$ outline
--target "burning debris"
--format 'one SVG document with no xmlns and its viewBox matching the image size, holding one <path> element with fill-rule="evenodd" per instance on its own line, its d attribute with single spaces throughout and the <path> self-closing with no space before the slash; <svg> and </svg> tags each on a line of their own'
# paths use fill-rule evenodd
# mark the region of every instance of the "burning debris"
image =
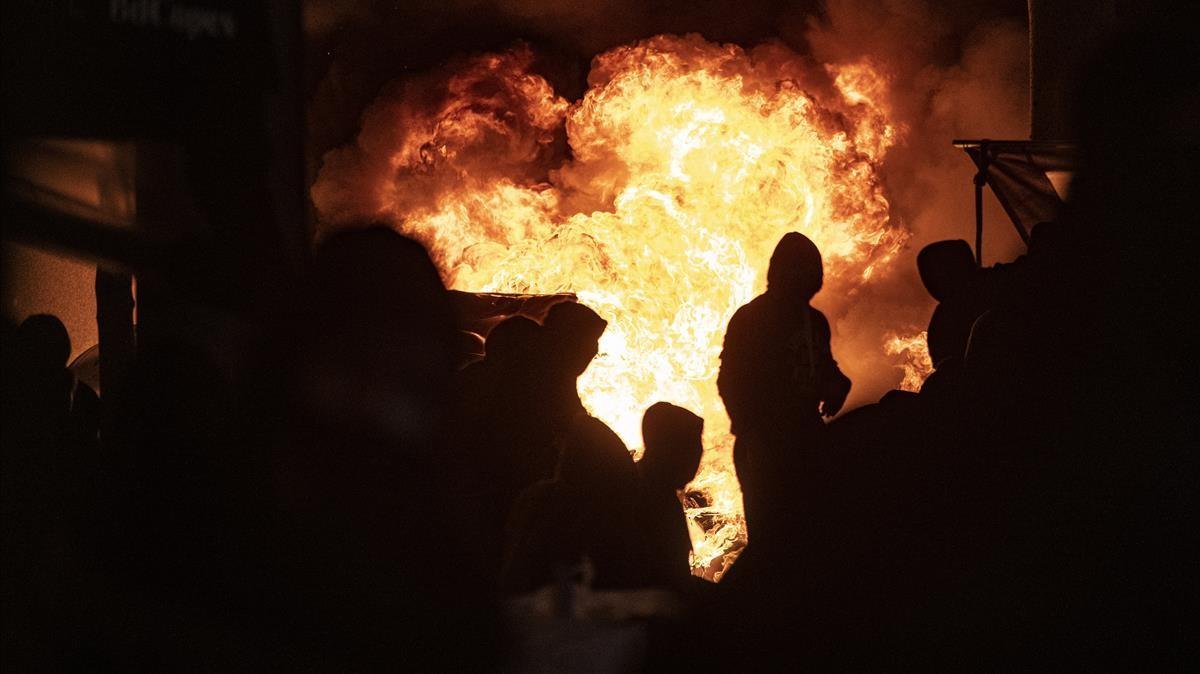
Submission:
<svg viewBox="0 0 1200 674">
<path fill-rule="evenodd" d="M 450 288 L 507 293 L 573 293 L 610 322 L 595 361 L 579 382 L 584 404 L 640 455 L 640 414 L 655 401 L 669 400 L 704 416 L 706 455 L 688 498 L 696 570 L 717 579 L 746 539 L 740 492 L 732 466 L 729 424 L 715 385 L 723 332 L 732 313 L 762 289 L 771 248 L 786 231 L 803 231 L 824 251 L 830 302 L 847 304 L 900 249 L 907 234 L 891 222 L 878 168 L 901 131 L 887 117 L 884 74 L 869 62 L 815 66 L 778 43 L 749 50 L 689 36 L 663 35 L 607 51 L 594 58 L 584 98 L 569 103 L 532 69 L 533 55 L 528 47 L 479 56 L 443 72 L 399 84 L 367 110 L 357 143 L 329 153 L 311 194 L 328 229 L 381 218 L 427 245 Z"/>
</svg>

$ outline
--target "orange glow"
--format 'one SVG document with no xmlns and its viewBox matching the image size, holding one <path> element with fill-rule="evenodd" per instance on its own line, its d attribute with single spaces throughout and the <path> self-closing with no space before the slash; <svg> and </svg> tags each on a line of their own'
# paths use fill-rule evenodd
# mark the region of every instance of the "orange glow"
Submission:
<svg viewBox="0 0 1200 674">
<path fill-rule="evenodd" d="M 884 108 L 885 78 L 868 62 L 817 67 L 778 44 L 747 50 L 690 36 L 657 36 L 595 57 L 584 97 L 573 104 L 556 95 L 548 81 L 528 70 L 533 58 L 527 48 L 476 58 L 454 69 L 435 104 L 415 98 L 367 112 L 366 130 L 373 115 L 389 115 L 391 152 L 388 178 L 373 186 L 375 203 L 354 206 L 395 222 L 397 229 L 426 243 L 450 286 L 464 290 L 525 293 L 572 292 L 610 322 L 596 358 L 579 383 L 588 411 L 608 423 L 640 457 L 640 416 L 649 405 L 665 399 L 704 416 L 706 455 L 692 488 L 708 501 L 689 510 L 696 573 L 717 580 L 746 540 L 740 492 L 732 467 L 729 423 L 715 385 L 725 327 L 734 311 L 764 289 L 767 261 L 780 236 L 793 229 L 809 235 L 824 252 L 828 292 L 846 299 L 902 247 L 906 234 L 891 223 L 878 168 L 898 135 Z M 338 212 L 339 185 L 323 173 L 312 193 L 322 214 Z M 345 157 L 330 155 L 325 166 L 345 165 Z"/>
<path fill-rule="evenodd" d="M 934 370 L 927 344 L 927 334 L 925 330 L 907 337 L 893 334 L 885 343 L 885 352 L 890 355 L 899 355 L 902 359 L 901 367 L 904 371 L 904 377 L 899 387 L 901 390 L 913 392 L 919 391 L 925 379 Z"/>
</svg>

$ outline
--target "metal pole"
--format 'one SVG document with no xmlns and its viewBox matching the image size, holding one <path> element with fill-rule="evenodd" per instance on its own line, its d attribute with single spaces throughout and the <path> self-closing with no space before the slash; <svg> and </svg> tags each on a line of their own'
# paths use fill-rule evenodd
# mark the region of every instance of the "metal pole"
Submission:
<svg viewBox="0 0 1200 674">
<path fill-rule="evenodd" d="M 135 301 L 132 294 L 132 277 L 128 272 L 107 270 L 98 267 L 95 281 L 98 333 L 100 348 L 99 358 L 101 395 L 103 400 L 101 422 L 101 444 L 106 449 L 111 449 L 129 438 L 120 438 L 118 434 L 120 427 L 116 416 L 123 408 L 119 402 L 126 378 L 132 367 L 136 352 L 133 316 Z"/>
<path fill-rule="evenodd" d="M 988 143 L 985 141 L 980 144 L 979 163 L 979 169 L 974 178 L 975 214 L 976 224 L 975 239 L 976 266 L 983 267 L 983 188 L 986 183 L 990 158 Z"/>
<path fill-rule="evenodd" d="M 983 223 L 983 182 L 980 178 L 982 172 L 976 174 L 974 182 L 975 210 L 975 253 L 977 266 L 982 267 Z"/>
</svg>

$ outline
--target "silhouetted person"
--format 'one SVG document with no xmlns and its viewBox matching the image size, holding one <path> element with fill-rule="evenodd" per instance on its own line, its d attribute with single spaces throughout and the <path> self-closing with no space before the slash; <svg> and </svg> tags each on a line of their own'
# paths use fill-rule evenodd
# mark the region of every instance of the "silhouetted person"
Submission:
<svg viewBox="0 0 1200 674">
<path fill-rule="evenodd" d="M 563 452 L 574 451 L 576 456 L 604 456 L 612 458 L 613 476 L 620 475 L 622 479 L 607 486 L 618 499 L 631 494 L 635 487 L 633 461 L 623 442 L 605 423 L 590 414 L 583 405 L 578 390 L 577 381 L 598 353 L 600 339 L 608 323 L 590 308 L 576 302 L 562 302 L 551 307 L 544 322 L 544 336 L 546 388 L 542 390 L 547 397 L 543 409 Z M 581 444 L 589 446 L 586 450 L 580 448 Z"/>
<path fill-rule="evenodd" d="M 559 445 L 546 415 L 546 382 L 542 374 L 542 327 L 530 319 L 520 315 L 507 318 L 492 329 L 486 338 L 484 359 L 469 366 L 457 374 L 455 385 L 455 410 L 446 435 L 446 457 L 454 463 L 455 489 L 462 497 L 467 519 L 475 521 L 477 544 L 489 561 L 489 576 L 494 577 L 498 571 L 502 556 L 504 526 L 513 502 L 522 491 L 539 480 L 551 477 L 558 460 Z"/>
<path fill-rule="evenodd" d="M 484 364 L 494 363 L 495 379 L 489 384 L 491 391 L 487 409 L 479 410 L 486 422 L 481 429 L 496 464 L 495 483 L 503 492 L 503 501 L 494 505 L 505 513 L 513 500 L 522 490 L 537 481 L 551 477 L 558 461 L 559 446 L 555 436 L 556 429 L 549 426 L 545 417 L 548 397 L 553 393 L 547 389 L 542 373 L 546 365 L 543 361 L 543 328 L 529 318 L 515 316 L 504 321 L 489 333 L 486 345 L 487 355 Z"/>
<path fill-rule="evenodd" d="M 446 421 L 454 364 L 454 324 L 449 302 L 437 271 L 421 245 L 384 227 L 336 233 L 321 245 L 298 301 L 293 324 L 280 331 L 285 351 L 279 391 L 283 405 L 269 455 L 271 537 L 263 593 L 272 598 L 264 620 L 270 620 L 282 668 L 373 669 L 399 666 L 426 669 L 489 667 L 495 660 L 496 616 L 492 593 L 468 532 L 455 517 L 454 496 L 437 440 Z"/>
<path fill-rule="evenodd" d="M 598 352 L 598 341 L 607 323 L 592 310 L 572 301 L 552 306 L 543 325 L 545 364 L 543 371 L 548 397 L 540 412 L 562 449 L 554 479 L 533 484 L 518 500 L 511 517 L 502 584 L 507 592 L 526 592 L 549 582 L 563 569 L 578 567 L 585 559 L 593 566 L 597 587 L 626 588 L 646 585 L 645 544 L 637 522 L 638 484 L 634 462 L 623 442 L 606 424 L 587 413 L 579 397 L 576 381 Z"/>
<path fill-rule="evenodd" d="M 981 429 L 973 438 L 982 454 L 1001 458 L 988 474 L 999 486 L 995 503 L 1003 504 L 999 541 L 962 600 L 975 608 L 974 624 L 957 619 L 964 632 L 982 635 L 979 649 L 1004 669 L 1055 662 L 1100 669 L 1178 670 L 1195 659 L 1196 584 L 1195 320 L 1192 315 L 1196 220 L 1195 174 L 1200 152 L 1195 110 L 1200 110 L 1200 48 L 1190 24 L 1169 11 L 1155 9 L 1156 25 L 1128 29 L 1104 46 L 1081 77 L 1075 105 L 1079 161 L 1058 232 L 1049 230 L 1053 262 L 1042 269 L 1053 274 L 1018 306 L 985 315 L 975 324 L 968 349 L 968 371 L 978 398 L 1000 405 L 978 410 Z"/>
<path fill-rule="evenodd" d="M 824 427 L 821 418 L 835 415 L 841 408 L 850 389 L 850 381 L 839 369 L 830 350 L 831 331 L 826 317 L 808 303 L 823 284 L 823 267 L 820 252 L 810 239 L 794 231 L 783 236 L 772 255 L 767 276 L 767 291 L 736 311 L 727 329 L 717 384 L 736 435 L 734 459 L 745 502 L 751 546 L 781 543 L 791 510 L 786 506 L 789 466 L 801 448 L 812 449 Z"/>
<path fill-rule="evenodd" d="M 579 414 L 586 414 L 577 389 L 577 379 L 586 369 L 598 352 L 600 338 L 608 323 L 587 306 L 573 302 L 560 302 L 549 309 L 544 324 L 546 338 L 545 345 L 546 373 L 550 395 L 551 413 L 556 423 L 569 421 Z"/>
<path fill-rule="evenodd" d="M 820 416 L 831 417 L 839 411 L 850 388 L 850 382 L 838 368 L 830 349 L 830 326 L 824 315 L 808 303 L 823 284 L 823 267 L 820 253 L 814 244 L 802 234 L 792 232 L 782 238 L 771 257 L 767 291 L 737 311 L 731 320 L 726 333 L 718 385 L 732 422 L 734 435 L 772 426 L 798 430 L 820 426 Z"/>
<path fill-rule="evenodd" d="M 644 496 L 644 503 L 640 516 L 647 534 L 652 582 L 665 586 L 678 588 L 687 584 L 691 577 L 690 566 L 691 541 L 679 493 L 695 476 L 703 451 L 702 439 L 703 419 L 683 408 L 662 401 L 651 406 L 644 415 L 642 427 L 645 450 L 641 461 L 637 464 Z"/>
<path fill-rule="evenodd" d="M 597 420 L 583 415 L 576 421 L 568 434 L 555 479 L 538 482 L 523 493 L 514 507 L 509 526 L 509 539 L 502 579 L 502 588 L 509 593 L 529 592 L 588 566 L 593 576 L 592 586 L 602 589 L 629 589 L 650 584 L 645 541 L 637 508 L 639 504 L 637 478 L 632 458 L 618 437 Z"/>
<path fill-rule="evenodd" d="M 70 339 L 66 328 L 56 316 L 38 313 L 24 320 L 13 335 L 11 372 L 6 373 L 12 399 L 7 401 L 12 407 L 7 411 L 19 428 L 35 432 L 53 432 L 65 428 L 70 410 L 74 383 L 73 377 L 66 367 L 71 351 Z"/>
<path fill-rule="evenodd" d="M 487 414 L 505 384 L 511 384 L 513 377 L 530 377 L 539 351 L 541 327 L 531 319 L 519 315 L 510 317 L 495 326 L 482 343 L 483 357 L 465 367 L 456 375 L 455 382 L 456 393 L 461 403 L 472 408 L 469 412 L 473 414 Z"/>
<path fill-rule="evenodd" d="M 92 491 L 97 507 L 87 526 L 97 562 L 106 570 L 111 616 L 101 617 L 101 639 L 116 668 L 179 666 L 188 661 L 219 669 L 253 656 L 260 644 L 245 633 L 246 600 L 255 584 L 245 577 L 256 538 L 249 536 L 259 516 L 253 504 L 257 494 L 267 492 L 250 453 L 233 439 L 233 391 L 214 361 L 197 345 L 161 337 L 151 345 L 142 345 L 123 385 L 114 433 L 122 441 L 104 443 L 102 470 L 93 478 Z"/>
<path fill-rule="evenodd" d="M 63 531 L 65 486 L 63 471 L 69 454 L 69 420 L 72 377 L 65 367 L 70 351 L 70 339 L 61 321 L 51 315 L 33 315 L 5 336 L 3 423 L 3 460 L 0 466 L 0 498 L 3 504 L 1 553 L 3 557 L 3 637 L 6 661 L 28 666 L 45 666 L 45 659 L 55 655 L 56 631 L 61 628 L 51 597 L 63 579 L 53 569 L 61 551 L 56 549 Z"/>
<path fill-rule="evenodd" d="M 979 280 L 980 271 L 977 267 L 969 244 L 962 240 L 949 240 L 931 243 L 921 250 L 917 257 L 917 265 L 921 280 L 929 293 L 938 303 L 931 317 L 927 332 L 927 339 L 930 356 L 935 368 L 950 358 L 962 359 L 973 322 L 988 308 L 981 295 Z"/>
<path fill-rule="evenodd" d="M 72 344 L 64 324 L 55 316 L 38 313 L 4 334 L 3 393 L 3 455 L 0 461 L 0 498 L 2 502 L 3 607 L 4 643 L 7 657 L 24 658 L 23 667 L 65 668 L 78 641 L 80 575 L 79 568 L 89 556 L 79 545 L 80 519 L 88 509 L 83 498 L 85 477 L 95 464 L 99 401 L 92 389 L 77 381 L 67 366 Z"/>
<path fill-rule="evenodd" d="M 1069 258 L 1072 243 L 1070 230 L 1064 223 L 1056 221 L 1048 221 L 1035 224 L 1030 232 L 1030 239 L 1026 258 L 1034 268 L 1037 275 L 1050 274 L 1059 275 L 1064 271 L 1061 266 L 1062 261 Z"/>
</svg>

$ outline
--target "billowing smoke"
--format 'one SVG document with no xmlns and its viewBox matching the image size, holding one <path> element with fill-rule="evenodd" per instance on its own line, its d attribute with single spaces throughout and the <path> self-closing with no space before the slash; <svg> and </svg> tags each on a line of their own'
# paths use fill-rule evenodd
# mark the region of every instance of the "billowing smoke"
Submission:
<svg viewBox="0 0 1200 674">
<path fill-rule="evenodd" d="M 837 318 L 835 344 L 838 353 L 855 354 L 844 364 L 855 384 L 850 404 L 869 402 L 902 381 L 904 356 L 880 348 L 879 336 L 894 333 L 906 338 L 924 329 L 933 305 L 916 276 L 915 255 L 925 244 L 948 237 L 973 240 L 974 206 L 972 187 L 973 166 L 950 141 L 961 138 L 1023 138 L 1028 136 L 1028 41 L 1025 23 L 1009 18 L 979 20 L 969 5 L 956 13 L 919 0 L 828 0 L 822 17 L 812 17 L 784 29 L 786 35 L 801 36 L 816 61 L 841 61 L 865 58 L 882 66 L 891 78 L 887 93 L 893 120 L 904 128 L 901 140 L 889 153 L 882 169 L 893 219 L 912 235 L 883 281 L 864 289 L 863 297 Z M 985 256 L 988 261 L 1008 261 L 1024 250 L 998 203 L 989 197 L 985 214 Z"/>
</svg>

